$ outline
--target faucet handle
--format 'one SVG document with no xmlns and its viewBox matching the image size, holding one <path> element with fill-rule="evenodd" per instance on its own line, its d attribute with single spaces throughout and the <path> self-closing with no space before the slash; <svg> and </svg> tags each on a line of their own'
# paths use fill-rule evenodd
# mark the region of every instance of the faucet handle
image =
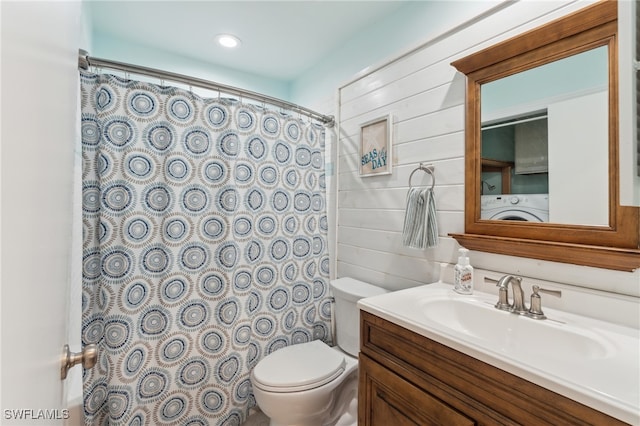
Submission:
<svg viewBox="0 0 640 426">
<path fill-rule="evenodd" d="M 484 277 L 485 282 L 495 283 L 499 289 L 498 293 L 499 299 L 497 303 L 495 304 L 495 308 L 502 310 L 509 311 L 511 307 L 508 302 L 508 286 L 506 286 L 498 280 L 493 279 L 488 277 Z"/>
<path fill-rule="evenodd" d="M 542 288 L 536 285 L 535 285 L 531 287 L 533 291 L 536 295 L 539 291 L 540 293 L 549 294 L 557 297 L 561 297 L 562 293 L 560 290 L 554 290 Z"/>
<path fill-rule="evenodd" d="M 510 310 L 511 306 L 508 302 L 508 287 L 500 286 L 499 285 L 499 289 L 498 293 L 499 299 L 495 306 L 498 309 L 508 311 Z"/>
<path fill-rule="evenodd" d="M 561 290 L 553 290 L 541 288 L 535 284 L 532 289 L 530 308 L 526 315 L 534 319 L 538 319 L 542 320 L 547 318 L 544 314 L 541 307 L 541 298 L 539 292 L 552 295 L 557 297 L 561 297 Z"/>
</svg>

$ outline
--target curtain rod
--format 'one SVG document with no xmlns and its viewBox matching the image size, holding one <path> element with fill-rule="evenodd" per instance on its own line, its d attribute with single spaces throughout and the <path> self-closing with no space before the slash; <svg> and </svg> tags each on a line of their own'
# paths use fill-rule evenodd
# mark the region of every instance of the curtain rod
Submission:
<svg viewBox="0 0 640 426">
<path fill-rule="evenodd" d="M 235 96 L 248 98 L 256 101 L 268 103 L 275 106 L 279 106 L 285 109 L 303 114 L 311 118 L 319 121 L 329 128 L 335 125 L 335 117 L 324 115 L 310 109 L 273 97 L 243 89 L 185 75 L 157 69 L 89 56 L 87 51 L 79 49 L 78 68 L 88 70 L 91 65 L 100 68 L 107 68 L 177 82 L 186 84 L 197 87 L 226 93 Z"/>
</svg>

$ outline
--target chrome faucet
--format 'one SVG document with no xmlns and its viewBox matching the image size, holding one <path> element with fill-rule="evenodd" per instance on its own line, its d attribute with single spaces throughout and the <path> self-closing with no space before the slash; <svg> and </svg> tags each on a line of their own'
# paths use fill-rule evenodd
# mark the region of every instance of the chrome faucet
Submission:
<svg viewBox="0 0 640 426">
<path fill-rule="evenodd" d="M 522 277 L 511 275 L 506 275 L 497 280 L 485 276 L 485 281 L 495 283 L 499 289 L 498 294 L 499 298 L 495 306 L 498 309 L 507 311 L 521 315 L 525 315 L 534 319 L 546 319 L 541 307 L 541 299 L 539 293 L 546 293 L 558 297 L 562 294 L 560 290 L 555 290 L 543 289 L 536 285 L 532 286 L 531 305 L 528 310 L 524 301 L 524 292 L 521 287 Z M 508 291 L 509 283 L 511 283 L 513 294 L 513 304 L 509 304 L 508 299 Z"/>
<path fill-rule="evenodd" d="M 518 314 L 526 314 L 528 311 L 525 305 L 524 300 L 524 292 L 521 286 L 522 278 L 512 275 L 505 275 L 498 281 L 497 285 L 501 292 L 506 292 L 503 294 L 508 295 L 508 287 L 509 283 L 511 283 L 513 294 L 513 304 L 509 306 L 507 302 L 508 310 L 511 312 Z"/>
</svg>

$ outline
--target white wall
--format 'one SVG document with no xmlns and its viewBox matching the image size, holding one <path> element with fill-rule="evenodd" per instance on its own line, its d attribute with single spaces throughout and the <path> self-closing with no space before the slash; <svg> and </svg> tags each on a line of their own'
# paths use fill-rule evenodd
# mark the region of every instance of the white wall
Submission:
<svg viewBox="0 0 640 426">
<path fill-rule="evenodd" d="M 88 49 L 90 56 L 145 66 L 191 76 L 253 91 L 286 100 L 289 96 L 289 82 L 275 79 L 216 65 L 188 57 L 175 52 L 161 50 L 123 39 L 93 31 L 91 48 Z M 118 71 L 108 70 L 107 72 L 122 75 Z M 148 80 L 157 83 L 158 79 L 152 78 Z M 209 91 L 208 96 L 213 96 L 214 92 Z"/>
<path fill-rule="evenodd" d="M 440 262 L 456 263 L 458 243 L 447 234 L 464 232 L 464 122 L 465 78 L 449 64 L 455 60 L 585 6 L 589 2 L 514 2 L 496 8 L 411 52 L 399 56 L 397 60 L 340 88 L 339 97 L 340 132 L 338 166 L 337 276 L 351 276 L 391 289 L 397 289 L 437 281 Z M 471 262 L 476 267 L 636 296 L 640 295 L 640 272 L 629 273 L 471 251 Z M 420 162 L 433 163 L 437 181 L 435 190 L 440 239 L 438 247 L 424 251 L 404 248 L 401 243 L 401 234 L 409 175 Z M 357 171 L 358 158 L 359 124 L 390 113 L 394 116 L 394 166 L 392 176 L 360 178 Z M 430 184 L 428 174 L 415 175 L 413 184 Z"/>
<path fill-rule="evenodd" d="M 505 0 L 455 0 L 431 0 L 427 1 L 407 1 L 395 11 L 361 29 L 350 39 L 346 40 L 318 63 L 310 66 L 308 70 L 294 80 L 291 85 L 291 101 L 304 105 L 312 103 L 318 98 L 322 98 L 360 73 L 369 72 L 396 57 L 401 48 L 407 50 L 420 45 L 426 41 L 449 31 L 461 22 L 478 15 L 499 4 Z"/>
<path fill-rule="evenodd" d="M 3 410 L 52 410 L 66 407 L 63 387 L 68 385 L 60 380 L 60 360 L 67 333 L 70 269 L 74 144 L 76 137 L 78 82 L 77 53 L 81 30 L 80 2 L 3 2 L 0 6 L 2 14 L 2 134 L 2 308 L 2 360 L 1 365 L 2 407 L 0 424 L 31 424 L 43 422 L 31 418 L 19 423 Z"/>
</svg>

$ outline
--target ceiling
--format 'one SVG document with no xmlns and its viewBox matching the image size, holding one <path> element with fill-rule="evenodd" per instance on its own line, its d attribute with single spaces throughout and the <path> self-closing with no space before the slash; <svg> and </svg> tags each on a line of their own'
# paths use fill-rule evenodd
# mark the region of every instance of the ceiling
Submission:
<svg viewBox="0 0 640 426">
<path fill-rule="evenodd" d="M 404 5 L 406 1 L 212 1 L 88 1 L 88 9 L 94 39 L 114 37 L 144 46 L 267 77 L 286 81 L 293 80 L 318 63 L 350 39 L 365 31 L 372 31 L 372 26 Z M 238 49 L 230 51 L 215 44 L 214 37 L 220 33 L 232 33 L 241 39 L 242 43 Z"/>
</svg>

